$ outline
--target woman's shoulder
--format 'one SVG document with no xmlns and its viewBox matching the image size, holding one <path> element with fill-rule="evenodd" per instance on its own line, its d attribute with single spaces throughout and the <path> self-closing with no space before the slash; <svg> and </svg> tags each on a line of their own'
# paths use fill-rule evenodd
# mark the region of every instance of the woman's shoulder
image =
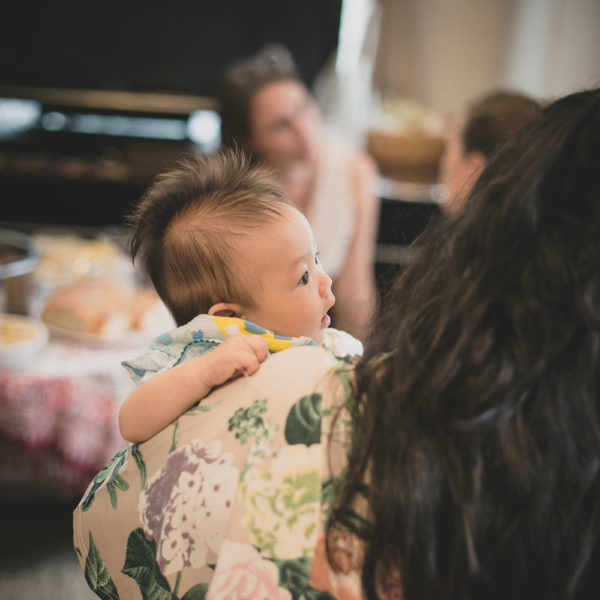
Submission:
<svg viewBox="0 0 600 600">
<path fill-rule="evenodd" d="M 146 443 L 124 449 L 96 476 L 74 514 L 74 542 L 81 566 L 94 591 L 123 597 L 159 587 L 192 595 L 208 591 L 214 597 L 229 598 L 236 578 L 251 578 L 268 597 L 290 597 L 286 592 L 331 589 L 329 583 L 313 579 L 312 563 L 323 539 L 332 478 L 343 469 L 348 428 L 347 419 L 337 418 L 352 392 L 351 367 L 320 347 L 295 347 L 269 357 L 254 376 L 240 378 L 217 389 L 183 416 Z"/>
<path fill-rule="evenodd" d="M 376 164 L 373 158 L 365 152 L 361 150 L 357 150 L 350 158 L 351 167 L 357 175 L 366 179 L 374 179 L 378 172 Z"/>
<path fill-rule="evenodd" d="M 269 409 L 275 421 L 284 424 L 289 420 L 290 411 L 307 397 L 318 398 L 319 411 L 346 404 L 353 376 L 353 361 L 336 355 L 320 347 L 306 346 L 287 350 L 271 356 L 261 367 L 249 383 L 256 393 L 259 389 L 263 396 L 273 400 Z M 231 394 L 235 399 L 239 398 L 239 394 L 233 390 Z M 304 443 L 299 438 L 298 442 Z"/>
<path fill-rule="evenodd" d="M 213 439 L 225 440 L 230 438 L 233 422 L 254 412 L 260 408 L 261 419 L 284 435 L 283 443 L 290 443 L 284 432 L 291 427 L 296 413 L 302 412 L 312 404 L 314 409 L 315 425 L 321 417 L 321 410 L 343 405 L 347 402 L 346 391 L 352 376 L 352 365 L 319 346 L 300 346 L 270 355 L 255 374 L 234 380 L 216 389 L 179 419 L 178 434 L 180 440 L 193 439 L 199 437 L 206 441 Z M 293 439 L 295 443 L 308 444 L 302 435 L 312 435 L 307 431 L 301 430 Z M 248 448 L 234 445 L 242 461 Z M 152 443 L 169 444 L 168 438 Z"/>
<path fill-rule="evenodd" d="M 358 150 L 349 157 L 348 164 L 348 169 L 350 185 L 353 192 L 352 196 L 357 217 L 359 221 L 363 220 L 370 223 L 375 219 L 379 209 L 379 200 L 376 191 L 376 180 L 378 171 L 374 160 L 367 154 Z"/>
<path fill-rule="evenodd" d="M 351 140 L 337 129 L 327 127 L 322 130 L 322 146 L 327 153 L 340 155 L 347 162 L 349 169 L 353 172 L 359 173 L 365 176 L 375 176 L 377 172 L 376 164 L 373 158 L 361 147 Z"/>
</svg>

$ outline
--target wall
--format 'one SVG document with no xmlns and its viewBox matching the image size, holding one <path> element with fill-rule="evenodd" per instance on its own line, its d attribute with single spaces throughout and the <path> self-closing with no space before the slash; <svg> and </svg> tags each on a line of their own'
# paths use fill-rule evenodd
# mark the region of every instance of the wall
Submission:
<svg viewBox="0 0 600 600">
<path fill-rule="evenodd" d="M 600 84 L 600 1 L 594 0 L 380 0 L 382 13 L 380 39 L 373 81 L 374 90 L 384 93 L 391 93 L 414 99 L 441 111 L 453 111 L 477 95 L 496 87 L 514 87 L 539 97 L 552 97 L 580 87 Z"/>
<path fill-rule="evenodd" d="M 439 110 L 454 110 L 470 98 L 496 85 L 502 76 L 504 56 L 504 42 L 508 33 L 512 11 L 511 3 L 504 0 L 452 0 L 381 0 L 383 14 L 379 51 L 373 86 L 381 92 L 407 96 Z"/>
<path fill-rule="evenodd" d="M 596 0 L 520 0 L 516 5 L 512 29 L 508 42 L 505 77 L 507 82 L 534 95 L 545 97 L 555 97 L 582 88 L 600 84 L 600 2 Z"/>
</svg>

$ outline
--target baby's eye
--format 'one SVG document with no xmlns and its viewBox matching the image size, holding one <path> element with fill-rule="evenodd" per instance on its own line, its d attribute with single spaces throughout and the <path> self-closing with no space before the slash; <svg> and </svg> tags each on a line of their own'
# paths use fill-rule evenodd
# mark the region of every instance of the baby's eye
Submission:
<svg viewBox="0 0 600 600">
<path fill-rule="evenodd" d="M 287 119 L 280 119 L 270 124 L 270 130 L 274 132 L 278 132 L 285 129 L 288 125 L 289 124 Z"/>
<path fill-rule="evenodd" d="M 307 285 L 309 277 L 308 270 L 304 272 L 304 273 L 298 282 L 298 285 Z"/>
</svg>

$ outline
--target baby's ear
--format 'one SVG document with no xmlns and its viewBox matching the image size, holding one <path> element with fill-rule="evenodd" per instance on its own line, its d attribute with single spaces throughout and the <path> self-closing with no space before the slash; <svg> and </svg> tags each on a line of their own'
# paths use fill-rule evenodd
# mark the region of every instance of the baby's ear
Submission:
<svg viewBox="0 0 600 600">
<path fill-rule="evenodd" d="M 208 314 L 212 316 L 231 317 L 240 317 L 241 313 L 241 306 L 233 303 L 225 303 L 221 302 L 216 304 L 215 304 L 208 309 Z"/>
</svg>

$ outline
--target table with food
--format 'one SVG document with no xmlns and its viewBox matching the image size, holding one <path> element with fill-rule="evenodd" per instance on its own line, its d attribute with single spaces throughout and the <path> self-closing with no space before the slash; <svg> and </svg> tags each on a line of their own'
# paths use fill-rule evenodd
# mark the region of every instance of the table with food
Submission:
<svg viewBox="0 0 600 600">
<path fill-rule="evenodd" d="M 118 407 L 134 385 L 120 363 L 143 349 L 154 336 L 170 328 L 173 321 L 159 298 L 135 270 L 126 254 L 123 236 L 112 231 L 108 234 L 30 227 L 28 233 L 0 226 L 0 491 L 37 492 L 77 495 L 83 491 L 91 478 L 125 442 L 118 432 Z"/>
</svg>

